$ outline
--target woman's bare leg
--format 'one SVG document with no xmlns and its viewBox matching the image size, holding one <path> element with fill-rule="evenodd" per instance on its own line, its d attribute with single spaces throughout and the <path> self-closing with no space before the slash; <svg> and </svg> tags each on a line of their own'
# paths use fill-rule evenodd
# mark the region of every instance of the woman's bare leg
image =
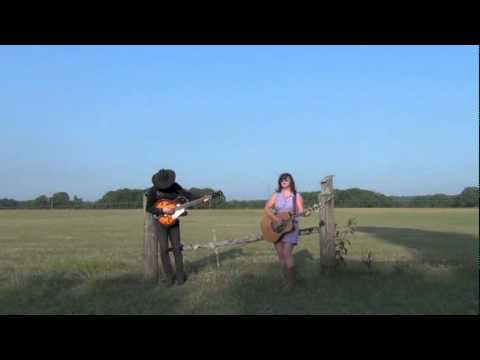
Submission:
<svg viewBox="0 0 480 360">
<path fill-rule="evenodd" d="M 287 269 L 287 279 L 288 289 L 292 289 L 295 287 L 296 283 L 296 276 L 294 264 L 293 254 L 293 245 L 289 244 L 285 244 L 284 247 L 284 257 Z"/>
<path fill-rule="evenodd" d="M 293 246 L 290 244 L 284 244 L 283 249 L 283 258 L 288 269 L 293 268 L 294 266 L 293 250 Z"/>
<path fill-rule="evenodd" d="M 284 244 L 282 241 L 278 241 L 274 244 L 281 266 L 285 265 L 284 250 Z"/>
</svg>

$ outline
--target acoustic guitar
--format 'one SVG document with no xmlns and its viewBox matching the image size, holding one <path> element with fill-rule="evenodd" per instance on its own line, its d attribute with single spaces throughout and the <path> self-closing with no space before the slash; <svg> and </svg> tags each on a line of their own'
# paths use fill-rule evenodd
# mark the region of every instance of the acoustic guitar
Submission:
<svg viewBox="0 0 480 360">
<path fill-rule="evenodd" d="M 157 217 L 158 221 L 161 225 L 165 227 L 169 227 L 173 225 L 178 221 L 178 217 L 184 216 L 187 208 L 195 206 L 200 204 L 203 202 L 207 202 L 217 197 L 223 197 L 223 193 L 221 191 L 217 191 L 207 195 L 205 195 L 195 200 L 188 202 L 184 203 L 180 203 L 180 199 L 178 198 L 174 200 L 164 199 L 159 200 L 154 204 L 154 208 L 159 209 L 169 209 L 175 211 L 171 214 L 164 214 Z"/>
<path fill-rule="evenodd" d="M 310 216 L 312 212 L 318 209 L 318 205 L 314 205 L 314 206 L 305 210 L 303 214 L 294 216 L 292 212 L 280 212 L 275 215 L 280 218 L 280 222 L 275 222 L 264 212 L 260 222 L 260 228 L 264 239 L 268 242 L 275 243 L 281 239 L 284 235 L 293 231 L 294 229 L 294 220 L 302 216 L 306 217 Z"/>
</svg>

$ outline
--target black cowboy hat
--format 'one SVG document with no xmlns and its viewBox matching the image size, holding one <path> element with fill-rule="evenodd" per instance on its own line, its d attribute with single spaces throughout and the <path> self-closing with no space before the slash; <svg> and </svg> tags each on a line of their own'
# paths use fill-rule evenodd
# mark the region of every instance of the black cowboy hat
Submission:
<svg viewBox="0 0 480 360">
<path fill-rule="evenodd" d="M 155 173 L 152 177 L 152 181 L 153 185 L 159 189 L 166 189 L 173 185 L 175 181 L 176 175 L 174 171 L 169 169 L 162 169 Z"/>
</svg>

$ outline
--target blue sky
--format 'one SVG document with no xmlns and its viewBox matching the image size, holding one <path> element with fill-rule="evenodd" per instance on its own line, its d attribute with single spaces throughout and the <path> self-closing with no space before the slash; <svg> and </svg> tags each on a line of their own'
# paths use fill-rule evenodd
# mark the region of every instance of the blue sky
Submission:
<svg viewBox="0 0 480 360">
<path fill-rule="evenodd" d="M 96 200 L 109 190 L 123 188 L 145 188 L 151 185 L 151 175 L 161 168 L 175 168 L 179 183 L 186 187 L 210 187 L 223 190 L 228 199 L 263 199 L 274 189 L 278 175 L 285 170 L 292 173 L 300 191 L 318 191 L 320 178 L 335 173 L 335 187 L 342 189 L 358 187 L 393 195 L 410 195 L 440 193 L 454 194 L 479 183 L 478 133 L 479 127 L 478 46 L 252 46 L 0 46 L 0 198 L 31 199 L 43 194 L 49 196 L 60 190 L 87 200 Z"/>
</svg>

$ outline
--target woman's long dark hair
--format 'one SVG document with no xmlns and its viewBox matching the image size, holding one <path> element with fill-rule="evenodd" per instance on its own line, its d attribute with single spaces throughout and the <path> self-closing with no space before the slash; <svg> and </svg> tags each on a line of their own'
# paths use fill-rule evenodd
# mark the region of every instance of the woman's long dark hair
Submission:
<svg viewBox="0 0 480 360">
<path fill-rule="evenodd" d="M 290 188 L 293 193 L 296 194 L 296 188 L 294 180 L 291 174 L 289 173 L 283 173 L 279 176 L 278 181 L 278 187 L 276 191 L 278 193 L 280 193 L 282 189 L 281 185 L 281 181 L 285 178 L 288 177 L 290 180 Z"/>
</svg>

